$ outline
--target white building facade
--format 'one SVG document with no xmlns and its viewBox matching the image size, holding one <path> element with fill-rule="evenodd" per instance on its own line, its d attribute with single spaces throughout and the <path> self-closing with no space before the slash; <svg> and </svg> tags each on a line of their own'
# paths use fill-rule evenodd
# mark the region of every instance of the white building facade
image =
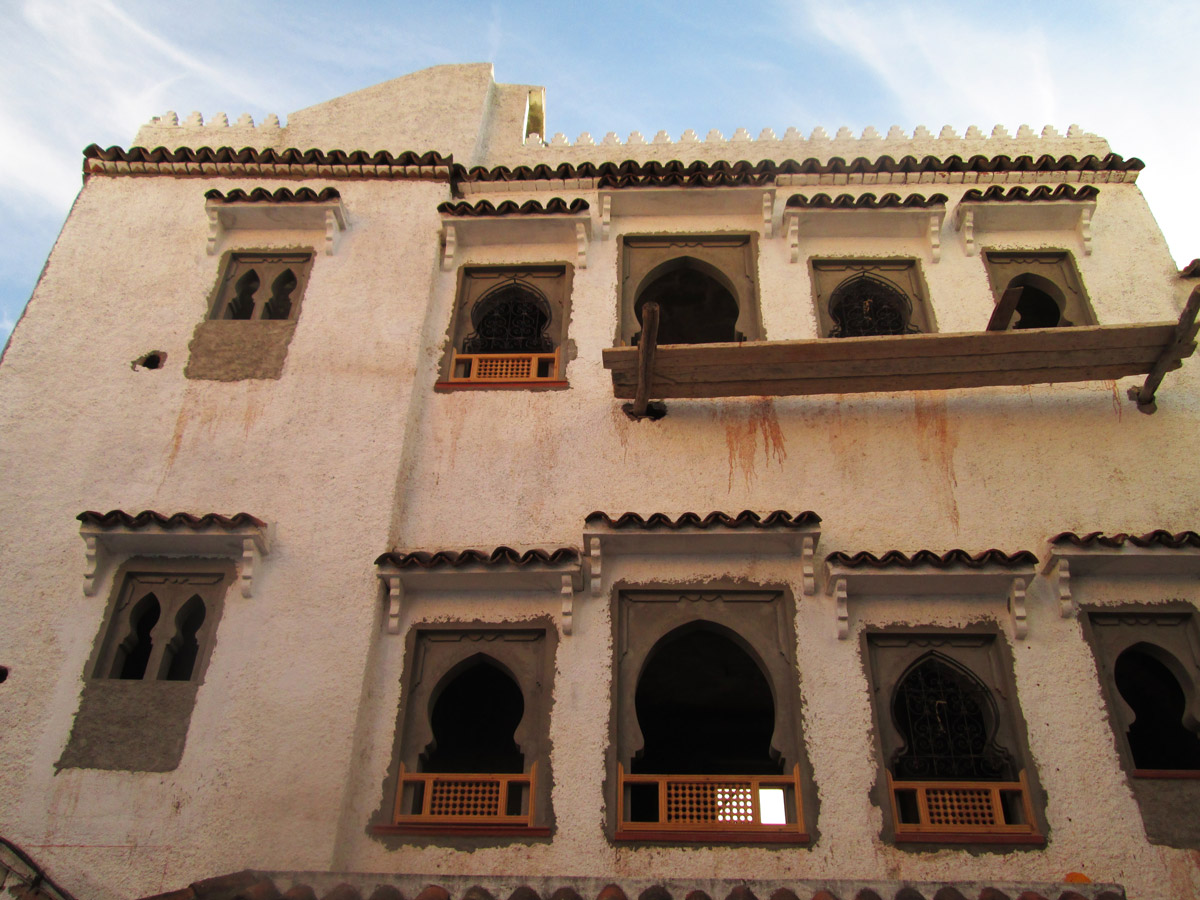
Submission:
<svg viewBox="0 0 1200 900">
<path fill-rule="evenodd" d="M 1200 896 L 1200 537 L 1193 461 L 1200 452 L 1200 369 L 1193 363 L 1196 271 L 1176 269 L 1135 180 L 1141 165 L 1083 131 L 815 133 L 545 138 L 543 89 L 494 83 L 488 64 L 434 67 L 268 122 L 155 118 L 128 150 L 88 148 L 83 188 L 0 365 L 0 585 L 5 625 L 0 651 L 0 835 L 23 850 L 8 877 L 81 900 L 147 897 L 466 897 L 761 897 Z"/>
</svg>

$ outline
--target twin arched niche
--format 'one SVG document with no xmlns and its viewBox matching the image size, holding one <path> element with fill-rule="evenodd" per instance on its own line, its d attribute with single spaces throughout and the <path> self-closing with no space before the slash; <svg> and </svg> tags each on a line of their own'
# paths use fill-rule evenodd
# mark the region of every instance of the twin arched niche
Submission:
<svg viewBox="0 0 1200 900">
<path fill-rule="evenodd" d="M 1017 774 L 1012 755 L 995 741 L 1000 720 L 996 702 L 989 688 L 968 669 L 943 654 L 931 651 L 915 661 L 900 678 L 893 691 L 891 709 L 893 724 L 903 743 L 893 755 L 889 765 L 896 780 L 930 781 L 935 780 L 982 780 L 1011 781 Z"/>
<path fill-rule="evenodd" d="M 660 344 L 686 344 L 732 342 L 745 339 L 737 327 L 740 311 L 733 287 L 720 270 L 698 259 L 683 256 L 662 263 L 646 276 L 634 302 L 634 311 L 640 327 L 644 322 L 644 307 L 649 302 L 658 303 L 660 314 L 656 342 Z M 642 333 L 640 329 L 633 337 L 633 343 L 640 343 Z"/>
<path fill-rule="evenodd" d="M 515 280 L 494 288 L 476 301 L 470 311 L 471 332 L 462 340 L 462 352 L 466 354 L 548 353 L 555 351 L 555 344 L 546 331 L 553 317 L 551 305 L 544 294 L 526 282 Z"/>
<path fill-rule="evenodd" d="M 116 620 L 119 630 L 108 639 L 112 647 L 97 669 L 98 676 L 124 680 L 152 680 L 191 681 L 201 654 L 202 629 L 207 615 L 206 604 L 199 594 L 171 600 L 176 591 L 165 592 L 169 615 L 164 619 L 162 605 L 155 591 L 147 591 L 132 602 L 127 618 L 123 622 Z"/>
<path fill-rule="evenodd" d="M 1129 647 L 1117 657 L 1113 670 L 1115 686 L 1134 716 L 1125 732 L 1135 768 L 1139 770 L 1200 770 L 1200 723 L 1188 708 L 1189 697 L 1183 685 L 1193 694 L 1197 687 L 1194 680 L 1188 679 L 1182 664 L 1162 648 L 1143 642 Z"/>
</svg>

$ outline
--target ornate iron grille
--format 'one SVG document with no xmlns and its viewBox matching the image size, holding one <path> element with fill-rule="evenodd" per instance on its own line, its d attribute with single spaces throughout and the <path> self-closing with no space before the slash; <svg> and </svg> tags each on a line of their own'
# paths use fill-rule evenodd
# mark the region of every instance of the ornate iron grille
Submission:
<svg viewBox="0 0 1200 900">
<path fill-rule="evenodd" d="M 893 720 L 905 743 L 893 758 L 893 771 L 897 780 L 974 779 L 999 780 L 1010 776 L 1013 768 L 1011 754 L 995 743 L 998 714 L 991 691 L 970 672 L 932 656 L 926 656 L 911 667 L 896 687 L 892 704 Z"/>
<path fill-rule="evenodd" d="M 476 303 L 471 312 L 473 332 L 463 340 L 463 354 L 495 353 L 549 353 L 554 351 L 554 342 L 544 333 L 551 320 L 551 308 L 547 300 L 533 288 L 521 283 L 513 282 L 494 289 Z"/>
<path fill-rule="evenodd" d="M 912 305 L 908 297 L 897 287 L 879 278 L 863 273 L 846 280 L 835 289 L 830 299 L 830 315 L 834 324 L 829 337 L 879 336 L 919 333 L 920 329 L 910 324 Z"/>
</svg>

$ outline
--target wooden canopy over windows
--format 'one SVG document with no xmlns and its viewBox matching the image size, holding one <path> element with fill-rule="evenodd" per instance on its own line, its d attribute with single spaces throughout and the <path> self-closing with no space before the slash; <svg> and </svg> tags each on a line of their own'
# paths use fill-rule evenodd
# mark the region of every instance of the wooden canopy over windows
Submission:
<svg viewBox="0 0 1200 900">
<path fill-rule="evenodd" d="M 616 347 L 603 350 L 604 366 L 612 371 L 615 397 L 636 401 L 626 409 L 632 416 L 644 415 L 649 399 L 808 395 L 941 389 L 1114 379 L 1134 375 L 1149 375 L 1142 388 L 1129 391 L 1142 409 L 1151 410 L 1155 391 L 1164 374 L 1177 368 L 1195 351 L 1200 291 L 1193 292 L 1178 322 L 981 332 L 875 336 L 830 339 L 657 346 L 648 327 L 639 347 Z"/>
</svg>

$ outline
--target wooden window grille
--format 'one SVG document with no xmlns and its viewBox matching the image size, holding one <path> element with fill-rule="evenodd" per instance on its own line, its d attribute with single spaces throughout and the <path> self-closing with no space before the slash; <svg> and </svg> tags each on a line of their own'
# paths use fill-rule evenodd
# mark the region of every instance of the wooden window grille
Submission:
<svg viewBox="0 0 1200 900">
<path fill-rule="evenodd" d="M 618 838 L 643 836 L 648 832 L 744 833 L 804 835 L 799 767 L 795 766 L 791 775 L 678 775 L 626 774 L 623 765 L 618 764 Z M 657 802 L 651 804 L 658 814 L 645 820 L 632 820 L 631 815 L 631 797 L 634 790 L 653 793 Z M 776 795 L 783 803 L 764 803 L 768 795 Z"/>
<path fill-rule="evenodd" d="M 894 826 L 897 839 L 929 837 L 1040 837 L 1034 816 L 1025 774 L 1022 770 L 1017 781 L 894 781 L 889 771 L 888 782 L 892 805 Z"/>
<path fill-rule="evenodd" d="M 401 763 L 398 780 L 397 799 L 393 821 L 394 825 L 420 824 L 534 827 L 534 786 L 536 781 L 537 765 L 535 761 L 527 774 L 453 773 L 411 773 Z"/>
<path fill-rule="evenodd" d="M 559 354 L 556 349 L 553 353 L 519 353 L 467 354 L 453 353 L 450 379 L 451 383 L 551 382 L 559 380 Z"/>
</svg>

